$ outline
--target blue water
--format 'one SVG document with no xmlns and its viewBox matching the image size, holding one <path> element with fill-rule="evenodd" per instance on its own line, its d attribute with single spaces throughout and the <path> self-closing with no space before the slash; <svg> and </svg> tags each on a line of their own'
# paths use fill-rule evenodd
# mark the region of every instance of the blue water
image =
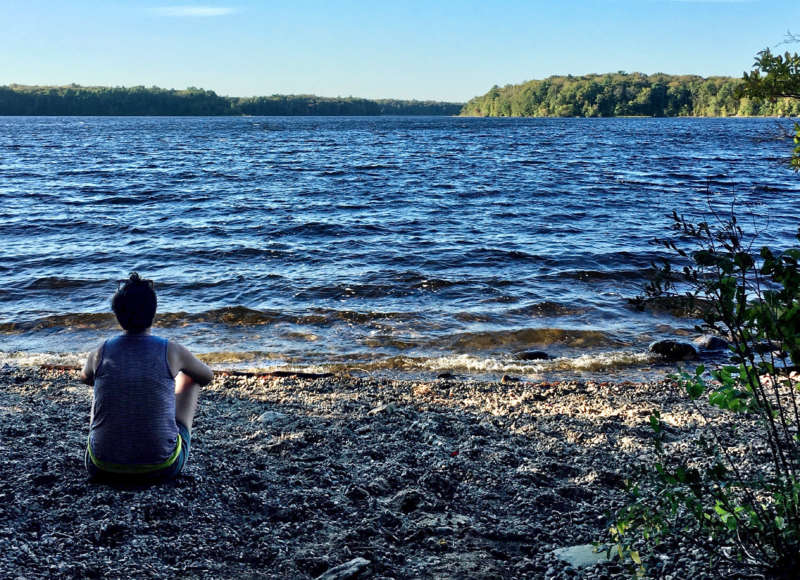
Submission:
<svg viewBox="0 0 800 580">
<path fill-rule="evenodd" d="M 691 335 L 695 321 L 631 309 L 628 299 L 640 293 L 652 260 L 664 254 L 648 241 L 664 233 L 673 209 L 699 216 L 711 203 L 724 208 L 736 196 L 738 206 L 769 220 L 763 243 L 788 245 L 799 224 L 800 179 L 780 163 L 791 150 L 786 121 L 770 119 L 530 119 L 412 118 L 0 118 L 0 352 L 6 360 L 75 360 L 115 328 L 108 304 L 118 280 L 134 269 L 155 280 L 159 298 L 158 332 L 182 342 L 218 367 L 339 369 L 394 374 L 451 372 L 481 376 L 510 372 L 530 376 L 591 372 L 637 375 L 653 365 L 643 353 L 654 338 Z M 546 350 L 555 360 L 519 362 L 513 353 L 528 349 Z"/>
</svg>

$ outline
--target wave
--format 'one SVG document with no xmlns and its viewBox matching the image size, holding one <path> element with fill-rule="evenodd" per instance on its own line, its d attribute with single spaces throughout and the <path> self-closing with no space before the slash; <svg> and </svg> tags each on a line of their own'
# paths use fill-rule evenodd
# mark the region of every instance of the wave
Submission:
<svg viewBox="0 0 800 580">
<path fill-rule="evenodd" d="M 396 376 L 407 374 L 457 373 L 483 378 L 506 374 L 518 375 L 535 379 L 545 375 L 636 370 L 643 372 L 649 371 L 648 366 L 658 361 L 647 352 L 617 351 L 582 355 L 574 358 L 563 357 L 542 361 L 521 361 L 499 357 L 485 357 L 469 354 L 459 354 L 429 357 L 396 356 L 365 359 L 354 354 L 331 357 L 328 361 L 314 361 L 289 358 L 279 354 L 260 351 L 216 351 L 198 354 L 199 358 L 219 371 L 230 370 L 249 370 L 255 372 L 266 370 L 297 370 L 308 372 L 361 373 L 384 373 Z M 31 366 L 61 365 L 80 369 L 89 352 L 38 352 L 0 351 L 0 365 Z"/>
<path fill-rule="evenodd" d="M 33 279 L 23 286 L 28 290 L 55 289 L 66 289 L 83 288 L 89 286 L 108 283 L 110 281 L 66 278 L 54 276 Z"/>
<path fill-rule="evenodd" d="M 506 249 L 498 248 L 483 247 L 475 249 L 470 249 L 469 253 L 472 259 L 494 263 L 537 262 L 546 263 L 556 263 L 553 258 L 516 249 Z"/>
<path fill-rule="evenodd" d="M 330 237 L 351 236 L 355 233 L 362 232 L 377 233 L 387 231 L 384 227 L 371 224 L 348 225 L 319 222 L 309 222 L 291 226 L 277 231 L 272 234 L 277 237 L 302 237 L 309 236 L 323 238 Z"/>
<path fill-rule="evenodd" d="M 556 302 L 546 301 L 533 304 L 527 306 L 508 310 L 507 314 L 514 316 L 530 316 L 534 317 L 571 316 L 578 315 L 586 313 L 589 309 L 586 307 L 580 307 L 564 305 Z"/>
<path fill-rule="evenodd" d="M 334 299 L 341 300 L 349 298 L 366 298 L 371 299 L 382 298 L 399 294 L 399 290 L 396 286 L 389 284 L 371 283 L 373 284 L 340 284 L 313 286 L 296 292 L 293 296 L 294 300 L 305 301 L 310 301 L 322 299 Z"/>
<path fill-rule="evenodd" d="M 4 365 L 10 365 L 24 367 L 36 367 L 50 365 L 54 365 L 77 368 L 81 368 L 86 360 L 89 352 L 69 352 L 63 353 L 41 352 L 5 351 L 0 351 L 0 368 Z"/>
<path fill-rule="evenodd" d="M 116 176 L 116 169 L 108 169 L 88 168 L 86 169 L 67 169 L 56 172 L 56 175 L 60 177 L 83 176 L 112 178 Z"/>
<path fill-rule="evenodd" d="M 243 306 L 235 306 L 215 309 L 199 313 L 185 313 L 181 312 L 162 314 L 157 315 L 157 323 L 161 326 L 182 326 L 188 323 L 214 323 L 232 326 L 254 326 L 263 325 L 286 319 L 285 314 L 275 311 L 251 309 Z"/>
<path fill-rule="evenodd" d="M 215 323 L 236 326 L 267 324 L 281 319 L 282 315 L 265 311 L 254 310 L 239 306 L 212 310 L 199 313 L 176 312 L 160 313 L 156 315 L 155 326 L 169 328 L 181 327 L 188 324 Z M 116 319 L 113 313 L 107 313 L 75 313 L 47 316 L 28 321 L 20 321 L 0 323 L 0 333 L 8 333 L 33 332 L 48 329 L 94 330 L 117 329 Z"/>
<path fill-rule="evenodd" d="M 513 282 L 501 280 L 470 280 L 439 278 L 412 271 L 407 271 L 394 274 L 390 273 L 379 273 L 369 276 L 365 281 L 358 283 L 335 282 L 306 287 L 296 292 L 293 296 L 298 301 L 311 301 L 321 299 L 349 299 L 354 298 L 371 299 L 404 297 L 417 295 L 421 292 L 429 292 L 433 293 L 453 288 L 464 288 L 469 290 L 478 287 L 484 288 L 488 286 L 497 287 L 509 285 Z"/>
<path fill-rule="evenodd" d="M 603 353 L 588 354 L 573 358 L 558 358 L 545 361 L 526 362 L 494 357 L 482 357 L 469 354 L 463 354 L 434 357 L 417 357 L 399 356 L 359 363 L 356 368 L 372 371 L 393 371 L 412 372 L 416 371 L 443 372 L 474 374 L 507 374 L 530 375 L 558 372 L 592 372 L 645 366 L 653 363 L 655 359 L 649 353 L 626 351 L 615 351 Z M 348 365 L 337 364 L 326 367 L 330 370 L 346 370 Z"/>
<path fill-rule="evenodd" d="M 277 260 L 286 259 L 292 256 L 292 252 L 285 250 L 274 248 L 263 248 L 247 246 L 237 246 L 239 247 L 219 248 L 210 248 L 204 247 L 188 249 L 185 251 L 185 255 L 193 259 L 201 260 L 216 261 L 222 259 L 251 260 L 249 259 L 275 259 Z"/>
<path fill-rule="evenodd" d="M 466 283 L 464 281 L 444 279 L 446 278 L 429 277 L 421 273 L 413 271 L 406 271 L 396 275 L 392 278 L 407 287 L 416 290 L 424 289 L 433 291 Z"/>
<path fill-rule="evenodd" d="M 254 309 L 243 306 L 232 306 L 194 313 L 184 312 L 175 312 L 157 313 L 154 326 L 165 328 L 179 328 L 194 324 L 216 324 L 235 327 L 258 326 L 279 323 L 318 326 L 331 326 L 341 322 L 366 325 L 374 322 L 391 320 L 400 321 L 412 320 L 417 316 L 413 313 L 384 311 L 355 311 L 317 308 L 300 314 L 271 310 Z M 0 323 L 0 333 L 10 334 L 24 332 L 32 332 L 49 329 L 103 330 L 117 328 L 116 318 L 112 312 L 106 313 L 74 313 L 45 316 L 31 320 L 15 321 Z"/>
<path fill-rule="evenodd" d="M 545 275 L 549 278 L 554 279 L 572 279 L 584 281 L 624 281 L 647 280 L 653 272 L 653 267 L 639 269 L 601 270 L 587 270 L 581 269 L 569 270 L 565 270 Z"/>
<path fill-rule="evenodd" d="M 47 316 L 30 321 L 10 322 L 0 323 L 0 333 L 9 334 L 57 328 L 80 329 L 110 329 L 116 327 L 116 319 L 112 313 L 79 313 Z"/>
<path fill-rule="evenodd" d="M 398 165 L 390 164 L 365 164 L 361 165 L 356 165 L 352 168 L 357 171 L 366 171 L 388 169 L 398 169 L 399 167 Z"/>
<path fill-rule="evenodd" d="M 502 349 L 522 349 L 532 346 L 543 346 L 558 345 L 574 348 L 589 348 L 614 346 L 622 343 L 605 332 L 594 330 L 566 329 L 558 328 L 524 328 L 524 329 L 458 333 L 448 337 L 435 339 L 428 343 L 429 347 L 440 348 L 444 347 L 448 350 L 473 352 Z"/>
<path fill-rule="evenodd" d="M 3 177 L 12 178 L 39 178 L 44 176 L 44 174 L 36 172 L 28 171 L 20 171 L 13 168 L 0 168 L 0 173 Z"/>
</svg>

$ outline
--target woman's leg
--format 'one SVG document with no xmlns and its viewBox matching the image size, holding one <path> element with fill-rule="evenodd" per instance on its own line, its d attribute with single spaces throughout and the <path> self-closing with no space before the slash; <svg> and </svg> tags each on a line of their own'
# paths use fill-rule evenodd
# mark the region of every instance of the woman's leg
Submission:
<svg viewBox="0 0 800 580">
<path fill-rule="evenodd" d="M 182 423 L 191 433 L 192 423 L 196 411 L 200 387 L 193 379 L 183 372 L 179 372 L 175 379 L 175 384 L 176 420 Z"/>
</svg>

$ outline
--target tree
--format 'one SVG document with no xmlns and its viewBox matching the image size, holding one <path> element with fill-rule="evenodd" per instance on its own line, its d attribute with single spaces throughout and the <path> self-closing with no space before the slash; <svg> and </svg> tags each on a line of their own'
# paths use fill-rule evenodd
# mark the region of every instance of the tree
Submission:
<svg viewBox="0 0 800 580">
<path fill-rule="evenodd" d="M 10 85 L 0 87 L 0 115 L 456 115 L 461 109 L 461 104 L 429 101 L 385 100 L 372 100 L 353 98 L 327 98 L 304 95 L 274 95 L 270 97 L 237 98 L 219 96 L 213 91 L 192 87 L 182 90 L 169 90 L 156 87 L 83 87 L 74 84 L 64 87 Z"/>
<path fill-rule="evenodd" d="M 781 98 L 787 98 L 800 100 L 800 54 L 786 52 L 782 55 L 772 53 L 769 48 L 758 53 L 752 71 L 744 73 L 744 94 L 751 98 L 764 99 L 774 102 Z M 794 128 L 795 133 L 794 140 L 795 145 L 789 165 L 796 171 L 800 171 L 800 123 L 795 123 Z M 790 40 L 795 41 L 800 40 L 796 37 L 790 35 Z"/>
</svg>

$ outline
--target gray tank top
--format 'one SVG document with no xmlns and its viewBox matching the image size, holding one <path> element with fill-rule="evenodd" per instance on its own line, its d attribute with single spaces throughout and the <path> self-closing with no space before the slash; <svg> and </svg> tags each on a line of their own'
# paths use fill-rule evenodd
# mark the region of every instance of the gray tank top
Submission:
<svg viewBox="0 0 800 580">
<path fill-rule="evenodd" d="M 164 462 L 176 449 L 178 431 L 175 419 L 175 385 L 167 360 L 167 340 L 146 334 L 125 334 L 105 341 L 95 375 L 90 441 L 92 452 L 99 461 L 127 465 L 155 464 Z"/>
</svg>

